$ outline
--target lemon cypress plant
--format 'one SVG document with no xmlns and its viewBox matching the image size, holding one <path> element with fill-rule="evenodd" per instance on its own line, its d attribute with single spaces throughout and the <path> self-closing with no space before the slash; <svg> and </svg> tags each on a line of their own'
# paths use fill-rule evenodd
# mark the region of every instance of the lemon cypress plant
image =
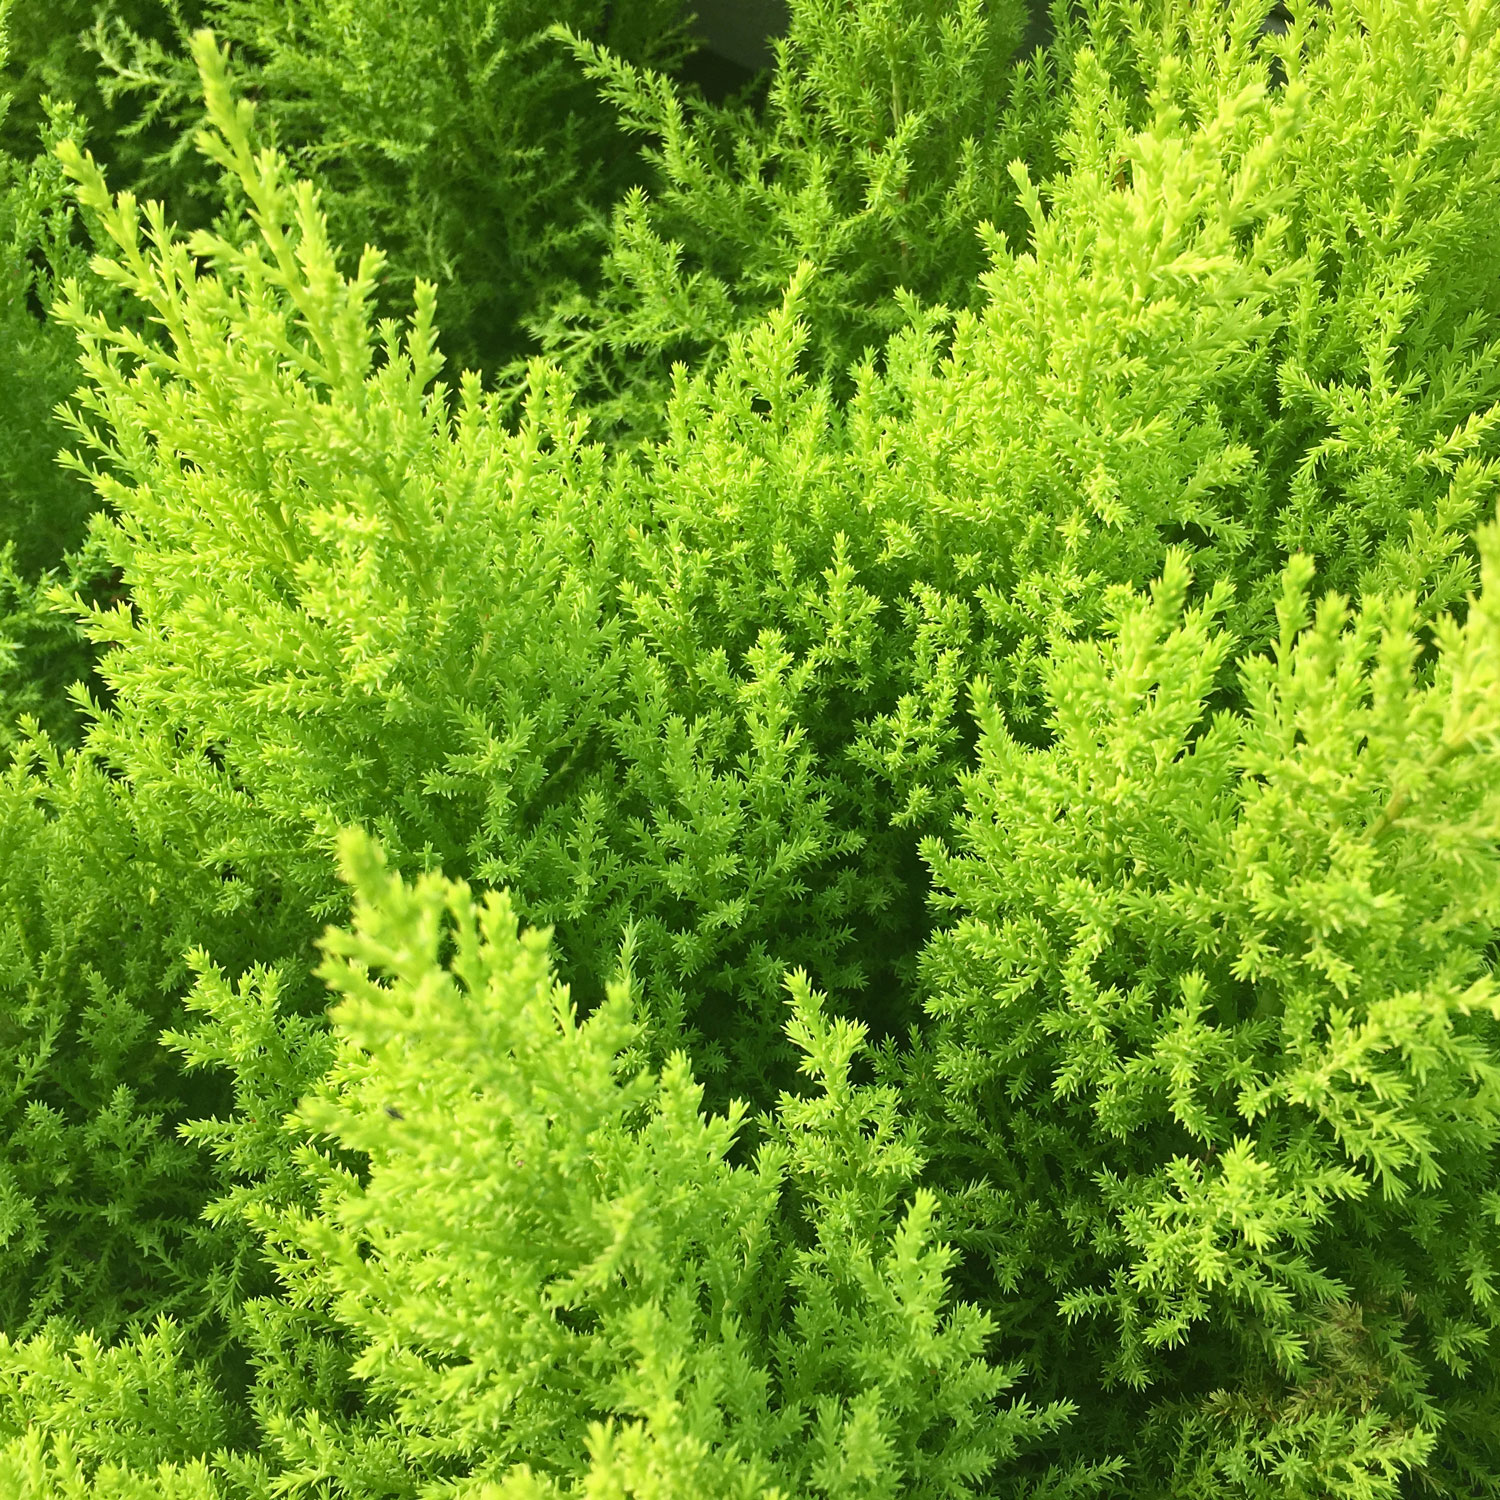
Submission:
<svg viewBox="0 0 1500 1500">
<path fill-rule="evenodd" d="M 107 603 L 55 578 L 40 591 L 99 654 L 77 749 L 24 722 L 2 782 L 0 1476 L 20 1495 L 259 1496 L 1334 1496 L 1500 1494 L 1495 1366 L 1497 619 L 1494 242 L 1500 11 L 1486 0 L 1307 4 L 1270 29 L 1259 5 L 1098 1 L 1058 13 L 1047 48 L 1019 61 L 1008 11 L 796 3 L 763 112 L 688 106 L 660 74 L 572 37 L 608 101 L 661 137 L 655 186 L 622 201 L 599 291 L 568 293 L 544 358 L 444 379 L 442 292 L 419 279 L 408 320 L 390 318 L 382 252 L 343 253 L 358 196 L 304 177 L 260 131 L 283 105 L 265 71 L 252 105 L 211 33 L 192 40 L 224 211 L 188 231 L 64 140 L 57 150 L 101 250 L 38 326 L 78 338 L 68 465 L 95 493 L 85 554 L 119 579 Z"/>
</svg>

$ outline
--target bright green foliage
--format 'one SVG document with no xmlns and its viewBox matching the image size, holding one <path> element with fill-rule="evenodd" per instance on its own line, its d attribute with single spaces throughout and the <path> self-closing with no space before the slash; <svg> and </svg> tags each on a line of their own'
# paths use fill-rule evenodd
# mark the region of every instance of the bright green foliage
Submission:
<svg viewBox="0 0 1500 1500">
<path fill-rule="evenodd" d="M 850 1084 L 863 1029 L 827 1019 L 803 977 L 794 979 L 791 1032 L 817 1093 L 784 1101 L 767 1137 L 744 1166 L 729 1160 L 746 1128 L 743 1107 L 706 1117 L 685 1056 L 643 1072 L 628 960 L 606 999 L 584 1022 L 550 976 L 545 934 L 521 933 L 503 894 L 476 905 L 466 886 L 429 875 L 408 889 L 364 838 L 343 840 L 343 865 L 357 892 L 353 933 L 329 933 L 322 975 L 343 999 L 331 1014 L 339 1045 L 335 1066 L 294 1118 L 369 1166 L 354 1171 L 321 1148 L 301 1147 L 297 1160 L 316 1188 L 315 1211 L 255 1212 L 291 1301 L 324 1309 L 358 1336 L 351 1372 L 366 1393 L 361 1416 L 344 1421 L 327 1412 L 313 1441 L 281 1380 L 264 1380 L 252 1398 L 272 1444 L 233 1472 L 277 1471 L 282 1493 L 302 1493 L 322 1472 L 407 1494 L 414 1480 L 449 1478 L 431 1493 L 471 1494 L 520 1465 L 569 1489 L 588 1467 L 667 1471 L 646 1493 L 962 1496 L 1026 1437 L 1053 1429 L 1064 1413 L 993 1401 L 1017 1374 L 982 1360 L 988 1322 L 965 1306 L 944 1310 L 949 1252 L 933 1239 L 931 1194 L 909 1188 L 922 1160 L 891 1092 Z"/>
<path fill-rule="evenodd" d="M 128 1460 L 138 1470 L 211 1452 L 216 1485 L 194 1467 L 172 1478 L 181 1494 L 310 1495 L 325 1476 L 348 1493 L 485 1495 L 491 1477 L 502 1494 L 965 1496 L 1004 1458 L 1058 1428 L 1067 1408 L 1001 1398 L 1019 1372 L 984 1359 L 990 1320 L 946 1296 L 952 1253 L 935 1238 L 932 1194 L 912 1187 L 923 1157 L 893 1091 L 850 1082 L 864 1028 L 830 1018 L 802 975 L 792 977 L 790 1033 L 815 1091 L 783 1098 L 750 1162 L 729 1161 L 747 1127 L 743 1106 L 706 1117 L 685 1056 L 643 1071 L 626 942 L 621 977 L 585 1022 L 551 977 L 545 933 L 517 932 L 508 897 L 493 893 L 478 907 L 466 887 L 432 875 L 407 888 L 364 836 L 342 840 L 344 867 L 357 892 L 354 932 L 329 931 L 322 974 L 337 994 L 333 1066 L 286 1126 L 334 1140 L 333 1153 L 307 1140 L 293 1155 L 310 1192 L 306 1209 L 242 1193 L 214 1210 L 244 1218 L 263 1236 L 283 1294 L 242 1308 L 243 1336 L 265 1356 L 249 1398 L 264 1438 L 253 1450 L 234 1451 L 233 1425 L 168 1321 L 107 1352 L 83 1336 L 71 1355 L 50 1332 L 0 1354 L 0 1389 L 30 1428 L 0 1458 L 46 1495 L 72 1493 L 41 1461 L 44 1436 L 60 1446 L 59 1472 Z M 195 1062 L 228 1060 L 218 1040 L 264 1045 L 269 1035 L 244 1002 L 262 991 L 275 1009 L 276 979 L 265 972 L 234 995 L 202 954 L 196 1007 L 213 1020 L 183 1045 Z M 302 1314 L 302 1353 L 323 1378 L 272 1359 L 271 1335 L 288 1335 Z M 357 1357 L 334 1366 L 335 1340 L 308 1334 L 346 1329 Z M 80 1450 L 75 1414 L 85 1403 L 100 1425 Z M 1086 1469 L 1073 1471 L 1072 1493 L 1088 1490 Z M 347 1381 L 363 1392 L 349 1411 Z"/>
<path fill-rule="evenodd" d="M 625 920 L 641 922 L 643 974 L 665 1038 L 694 1025 L 734 1049 L 748 1085 L 780 1057 L 780 973 L 795 962 L 845 990 L 867 977 L 852 957 L 852 916 L 887 908 L 899 891 L 887 837 L 866 862 L 853 799 L 805 741 L 839 684 L 840 663 L 870 653 L 873 603 L 838 559 L 833 529 L 850 504 L 802 520 L 775 514 L 781 469 L 828 419 L 827 404 L 776 357 L 800 336 L 788 311 L 751 344 L 715 386 L 682 393 L 679 443 L 663 454 L 656 480 L 590 446 L 557 375 L 537 371 L 519 433 L 501 424 L 497 403 L 468 380 L 450 414 L 432 346 L 429 288 L 405 343 L 383 325 L 379 361 L 364 314 L 379 263 L 372 251 L 352 281 L 337 276 L 313 199 L 269 157 L 255 158 L 210 48 L 202 47 L 223 163 L 239 173 L 264 230 L 263 244 L 242 248 L 204 233 L 189 243 L 217 269 L 204 276 L 149 207 L 145 241 L 134 204 L 113 205 L 73 152 L 85 197 L 120 251 L 99 273 L 145 300 L 172 340 L 163 349 L 71 302 L 60 313 L 84 334 L 89 426 L 112 433 L 95 483 L 121 517 L 99 516 L 94 539 L 128 579 L 132 605 L 86 615 L 95 644 L 124 643 L 100 668 L 117 701 L 89 741 L 171 821 L 185 816 L 207 830 L 247 895 L 272 870 L 315 915 L 338 910 L 325 856 L 340 825 L 375 825 L 400 861 L 437 862 L 513 888 L 528 919 L 559 923 L 568 975 L 598 994 Z M 692 429 L 718 430 L 711 475 L 762 426 L 751 407 L 748 371 L 787 415 L 768 443 L 777 467 L 742 473 L 744 576 L 725 591 L 723 538 L 731 513 L 698 538 L 684 535 L 703 475 Z M 754 618 L 777 557 L 785 557 L 784 633 Z"/>
<path fill-rule="evenodd" d="M 213 183 L 214 226 L 106 186 L 67 110 L 52 127 L 98 255 L 87 271 L 51 165 L 11 166 L 7 272 L 28 380 L 75 383 L 66 483 L 98 505 L 82 548 L 40 499 L 0 533 L 56 575 L 0 570 L 15 635 L 73 623 L 100 657 L 97 695 L 19 653 L 0 823 L 0 1492 L 267 1500 L 274 1497 L 1107 1496 L 1111 1500 L 1479 1500 L 1500 1495 L 1500 1365 L 1496 1359 L 1500 729 L 1499 409 L 1500 7 L 1489 0 L 1311 0 L 1270 31 L 1259 3 L 1101 0 L 1055 10 L 1045 51 L 1014 59 L 1023 18 L 1006 7 L 797 2 L 763 106 L 709 107 L 669 83 L 667 29 L 595 46 L 604 19 L 406 1 L 393 9 L 219 5 L 257 104 L 237 100 L 222 46 L 198 34 L 207 168 L 156 181 Z M 440 348 L 497 350 L 526 312 L 554 355 L 444 384 Z M 587 182 L 609 113 L 660 148 Z M 497 174 L 484 154 L 514 130 L 556 155 Z M 87 718 L 82 747 L 62 754 L 20 712 Z M 637 169 L 597 266 L 590 219 Z M 181 58 L 139 81 L 177 110 Z M 43 444 L 38 400 L 0 442 Z M 0 485 L 42 484 L 17 445 Z M 417 276 L 409 323 L 383 317 Z"/>
<path fill-rule="evenodd" d="M 352 0 L 207 0 L 191 23 L 210 25 L 233 49 L 243 84 L 262 100 L 261 126 L 303 173 L 318 182 L 336 245 L 380 245 L 396 308 L 407 302 L 414 277 L 440 287 L 446 353 L 456 368 L 493 368 L 527 346 L 520 324 L 557 282 L 593 279 L 598 216 L 640 174 L 628 144 L 567 53 L 545 34 L 549 24 L 563 21 L 634 62 L 672 68 L 689 49 L 676 0 L 576 0 L 561 6 L 536 0 L 415 0 L 369 5 Z M 200 88 L 183 24 L 171 45 L 117 31 L 106 92 L 141 96 L 142 124 L 160 117 L 172 121 L 177 141 L 160 166 L 164 185 L 179 181 L 193 160 L 192 141 L 203 116 Z"/>
<path fill-rule="evenodd" d="M 194 1460 L 224 1442 L 230 1430 L 228 1416 L 205 1371 L 186 1358 L 180 1332 L 164 1318 L 147 1332 L 113 1347 L 103 1348 L 95 1337 L 82 1333 L 70 1342 L 48 1332 L 19 1345 L 0 1338 L 0 1432 L 11 1441 L 0 1468 L 25 1473 L 30 1455 L 15 1437 L 52 1438 L 82 1465 L 142 1470 L 162 1465 L 202 1469 Z M 179 1493 L 196 1493 L 179 1482 Z"/>
<path fill-rule="evenodd" d="M 1019 746 L 977 682 L 978 766 L 963 781 L 966 809 L 953 846 L 929 842 L 937 909 L 959 918 L 923 955 L 934 1031 L 918 1066 L 948 1122 L 946 1177 L 973 1183 L 954 1201 L 997 1286 L 1048 1317 L 1045 1363 L 1062 1391 L 1167 1388 L 1178 1401 L 1217 1384 L 1227 1356 L 1242 1372 L 1212 1416 L 1296 1448 L 1337 1439 L 1351 1465 L 1422 1459 L 1438 1438 L 1460 1454 L 1489 1450 L 1500 1414 L 1490 1343 L 1500 1325 L 1500 1200 L 1493 1171 L 1500 1134 L 1500 1006 L 1488 955 L 1500 914 L 1500 528 L 1483 532 L 1484 592 L 1463 623 L 1441 619 L 1431 686 L 1418 686 L 1412 596 L 1370 597 L 1352 617 L 1337 595 L 1309 610 L 1305 561 L 1285 574 L 1275 653 L 1240 663 L 1244 712 L 1209 715 L 1205 705 L 1235 642 L 1220 626 L 1225 589 L 1185 610 L 1188 568 L 1176 555 L 1148 601 L 1119 600 L 1104 642 L 1060 648 L 1044 668 L 1055 739 L 1045 751 Z M 1347 1401 L 1380 1415 L 1350 1429 Z"/>
<path fill-rule="evenodd" d="M 62 1317 L 111 1337 L 131 1318 L 167 1310 L 196 1318 L 201 1308 L 203 1267 L 187 1270 L 198 1236 L 197 1217 L 209 1193 L 192 1150 L 173 1137 L 177 1123 L 219 1103 L 223 1085 L 187 1091 L 157 1036 L 190 976 L 179 955 L 213 913 L 214 876 L 178 875 L 171 905 L 157 899 L 186 848 L 138 826 L 127 789 L 95 768 L 31 743 L 0 781 L 0 865 L 6 876 L 0 895 L 0 1075 L 5 1083 L 0 1101 L 0 1324 L 12 1335 L 30 1334 L 47 1319 Z M 214 950 L 227 962 L 246 962 L 245 948 L 220 934 Z"/>
<path fill-rule="evenodd" d="M 984 259 L 976 226 L 986 218 L 1021 225 L 1004 169 L 1008 159 L 1046 145 L 1057 104 L 1051 69 L 1041 56 L 1011 66 L 1025 16 L 1016 2 L 889 0 L 850 6 L 839 0 L 790 0 L 788 33 L 774 44 L 778 61 L 761 111 L 739 99 L 719 108 L 685 96 L 671 81 L 559 28 L 630 131 L 660 140 L 644 153 L 661 180 L 658 189 L 632 191 L 617 206 L 600 295 L 563 297 L 536 327 L 545 347 L 584 386 L 602 421 L 628 432 L 657 432 L 674 360 L 714 368 L 730 332 L 750 326 L 779 301 L 787 281 L 804 261 L 813 269 L 803 293 L 812 370 L 842 380 L 849 364 L 905 323 L 899 288 L 932 302 L 968 302 Z"/>
<path fill-rule="evenodd" d="M 1500 53 L 1493 11 L 1458 11 L 1420 47 L 1402 48 L 1400 28 L 1346 6 L 1311 37 L 1317 7 L 1280 43 L 1290 66 L 1298 43 L 1309 56 L 1283 90 L 1269 77 L 1270 40 L 1218 51 L 1213 7 L 1178 7 L 1196 26 L 1195 46 L 1150 45 L 1154 27 L 1138 28 L 1156 80 L 1151 98 L 1137 106 L 1087 48 L 1076 55 L 1071 121 L 1057 148 L 1068 168 L 1040 192 L 1020 165 L 1013 169 L 1034 231 L 1026 254 L 997 244 L 983 309 L 956 314 L 945 358 L 924 372 L 917 339 L 941 356 L 940 320 L 887 346 L 887 378 L 862 380 L 849 408 L 864 504 L 897 570 L 872 588 L 904 613 L 911 686 L 860 735 L 859 760 L 890 785 L 904 821 L 940 828 L 966 752 L 959 705 L 966 680 L 982 671 L 1015 731 L 1036 736 L 1037 668 L 1049 642 L 1098 629 L 1109 584 L 1150 580 L 1173 543 L 1189 546 L 1200 582 L 1234 582 L 1232 618 L 1246 648 L 1274 636 L 1274 579 L 1291 546 L 1309 548 L 1329 587 L 1416 589 L 1425 617 L 1460 600 L 1474 578 L 1469 532 L 1494 502 L 1499 344 L 1491 299 L 1422 301 L 1390 294 L 1397 273 L 1438 288 L 1479 284 L 1492 262 Z M 1358 143 L 1372 164 L 1352 174 L 1344 139 L 1350 73 L 1362 78 L 1358 120 L 1379 123 L 1389 139 Z M 1329 245 L 1360 245 L 1358 264 L 1334 279 L 1335 257 L 1298 227 L 1326 223 Z M 1378 185 L 1382 175 L 1433 183 L 1431 215 L 1411 193 Z M 1395 380 L 1396 355 L 1415 372 Z"/>
<path fill-rule="evenodd" d="M 666 1035 L 700 1033 L 710 1076 L 733 1054 L 744 1085 L 785 1065 L 777 999 L 782 968 L 801 963 L 837 997 L 863 993 L 883 1026 L 910 1014 L 883 986 L 920 942 L 920 874 L 902 826 L 941 827 L 966 750 L 959 696 L 968 674 L 985 669 L 1021 725 L 1034 715 L 1037 656 L 1051 635 L 1095 628 L 1104 584 L 1149 579 L 1173 535 L 1191 526 L 1215 541 L 1199 558 L 1207 575 L 1233 573 L 1254 536 L 1230 506 L 1255 466 L 1249 445 L 1227 441 L 1212 398 L 1233 374 L 1268 359 L 1269 302 L 1297 273 L 1270 265 L 1284 229 L 1266 178 L 1308 106 L 1247 96 L 1139 175 L 1128 220 L 1103 174 L 1080 173 L 1074 197 L 1041 225 L 1035 254 L 998 261 L 983 314 L 960 316 L 949 359 L 934 369 L 937 324 L 924 316 L 887 350 L 885 373 L 863 370 L 848 414 L 801 374 L 808 275 L 797 276 L 779 313 L 729 342 L 721 370 L 675 381 L 664 440 L 643 466 L 605 461 L 555 375 L 534 372 L 519 432 L 470 384 L 452 413 L 434 375 L 427 293 L 406 354 L 381 364 L 365 314 L 380 262 L 340 279 L 310 197 L 252 151 L 220 81 L 210 104 L 229 141 L 217 148 L 265 225 L 266 250 L 202 234 L 191 245 L 218 267 L 205 277 L 156 217 L 143 246 L 135 208 L 113 209 L 96 181 L 84 196 L 122 248 L 112 279 L 154 308 L 173 349 L 73 310 L 97 385 L 86 406 L 114 435 L 99 492 L 124 512 L 98 543 L 129 580 L 136 618 L 93 616 L 93 639 L 131 643 L 104 674 L 121 701 L 92 741 L 116 766 L 204 825 L 242 880 L 275 865 L 311 912 L 332 911 L 326 852 L 343 823 L 376 825 L 394 852 L 512 888 L 528 920 L 557 924 L 566 977 L 599 994 L 621 923 L 640 920 L 645 988 Z M 1170 242 L 1147 209 L 1189 195 Z M 1461 476 L 1471 510 L 1486 471 L 1471 463 Z M 162 763 L 164 737 L 192 746 L 188 759 Z M 1235 164 L 1244 134 L 1261 143 L 1243 171 Z M 1158 350 L 1145 378 L 1133 343 Z M 1234 235 L 1261 225 L 1247 251 Z"/>
<path fill-rule="evenodd" d="M 1105 6 L 1090 31 L 1100 50 L 1074 82 L 1090 109 L 1076 112 L 1066 155 L 1101 175 L 1120 154 L 1135 182 L 1156 153 L 1131 147 L 1127 133 L 1093 123 L 1167 111 L 1206 122 L 1239 88 L 1261 81 L 1308 97 L 1295 130 L 1264 163 L 1263 202 L 1280 210 L 1288 275 L 1271 305 L 1274 333 L 1253 365 L 1239 366 L 1213 396 L 1231 427 L 1259 456 L 1238 506 L 1255 539 L 1250 569 L 1268 629 L 1279 559 L 1299 549 L 1316 559 L 1324 584 L 1342 589 L 1415 588 L 1433 610 L 1460 599 L 1471 582 L 1462 541 L 1487 509 L 1500 371 L 1495 329 L 1500 295 L 1491 273 L 1500 233 L 1500 160 L 1493 150 L 1500 108 L 1496 19 L 1489 7 L 1366 5 L 1341 3 L 1301 11 L 1286 36 L 1252 39 L 1253 8 L 1237 6 L 1227 39 L 1209 7 L 1176 6 L 1161 31 L 1137 27 L 1128 43 Z M 1154 221 L 1170 225 L 1185 207 L 1165 199 Z M 1258 151 L 1243 156 L 1247 176 Z"/>
<path fill-rule="evenodd" d="M 0 1455 L 0 1482 L 16 1500 L 219 1500 L 220 1492 L 214 1487 L 206 1466 L 199 1460 L 185 1466 L 162 1464 L 153 1472 L 143 1472 L 108 1463 L 93 1469 L 80 1455 L 70 1439 L 62 1436 L 52 1443 L 36 1432 L 29 1432 Z"/>
</svg>

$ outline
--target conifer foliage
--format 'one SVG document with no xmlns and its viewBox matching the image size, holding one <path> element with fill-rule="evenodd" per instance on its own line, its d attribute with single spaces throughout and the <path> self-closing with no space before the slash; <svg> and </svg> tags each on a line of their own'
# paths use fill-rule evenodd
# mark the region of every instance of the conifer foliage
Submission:
<svg viewBox="0 0 1500 1500">
<path fill-rule="evenodd" d="M 0 1494 L 198 1500 L 698 1500 L 1500 1497 L 1500 293 L 1500 6 L 1489 0 L 1308 0 L 1268 14 L 1259 0 L 1058 0 L 1038 30 L 1018 7 L 905 0 L 795 0 L 769 76 L 718 106 L 687 81 L 678 8 L 402 0 L 376 9 L 216 0 L 199 10 L 106 5 L 14 31 L 0 190 L 0 545 Z M 113 82 L 81 82 L 89 48 Z"/>
</svg>

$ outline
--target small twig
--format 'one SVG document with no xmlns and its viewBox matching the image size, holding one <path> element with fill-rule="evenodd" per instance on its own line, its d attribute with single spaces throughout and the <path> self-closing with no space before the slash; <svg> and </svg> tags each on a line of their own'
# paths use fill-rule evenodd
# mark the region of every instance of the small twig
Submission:
<svg viewBox="0 0 1500 1500">
<path fill-rule="evenodd" d="M 1378 839 L 1398 821 L 1411 801 L 1410 789 L 1402 787 L 1393 793 L 1378 819 L 1370 826 L 1369 835 L 1372 839 Z M 1465 736 L 1456 741 L 1444 741 L 1426 768 L 1430 775 L 1439 770 L 1464 749 L 1469 748 L 1469 738 Z"/>
</svg>

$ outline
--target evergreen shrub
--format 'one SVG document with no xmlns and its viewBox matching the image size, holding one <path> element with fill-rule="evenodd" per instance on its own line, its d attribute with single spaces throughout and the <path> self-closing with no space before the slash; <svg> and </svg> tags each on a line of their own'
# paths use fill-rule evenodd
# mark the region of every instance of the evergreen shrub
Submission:
<svg viewBox="0 0 1500 1500">
<path fill-rule="evenodd" d="M 42 598 L 46 584 L 60 578 L 91 596 L 106 594 L 117 580 L 99 573 L 96 559 L 81 551 L 88 516 L 98 502 L 86 480 L 60 466 L 57 452 L 67 437 L 56 411 L 77 386 L 76 339 L 46 314 L 66 276 L 81 279 L 98 305 L 105 290 L 88 271 L 88 240 L 53 149 L 61 139 L 82 139 L 87 125 L 73 104 L 47 96 L 42 100 L 44 119 L 28 139 L 13 128 L 20 113 L 13 95 L 0 93 L 0 141 L 18 141 L 15 150 L 0 149 L 0 277 L 6 293 L 0 301 L 0 370 L 4 371 L 5 420 L 0 426 L 0 763 L 14 754 L 20 717 L 30 713 L 58 743 L 77 746 L 81 728 L 65 697 L 68 684 L 89 674 L 94 656 L 77 624 Z M 131 310 L 114 303 L 110 311 L 128 319 Z M 0 72 L 9 60 L 0 34 Z M 15 11 L 0 6 L 0 25 Z"/>
<path fill-rule="evenodd" d="M 1500 324 L 1500 5 L 1491 0 L 1306 0 L 1094 0 L 1053 4 L 1034 50 L 1019 8 L 921 0 L 795 0 L 769 77 L 720 105 L 685 82 L 683 18 L 667 6 L 584 7 L 553 29 L 532 5 L 420 0 L 374 9 L 217 0 L 148 34 L 101 4 L 90 36 L 143 107 L 134 129 L 82 91 L 52 99 L 0 167 L 6 397 L 0 452 L 0 598 L 9 637 L 0 776 L 0 1495 L 243 1500 L 1098 1497 L 1102 1500 L 1395 1500 L 1500 1496 Z M 122 145 L 202 121 L 197 159 Z"/>
</svg>

